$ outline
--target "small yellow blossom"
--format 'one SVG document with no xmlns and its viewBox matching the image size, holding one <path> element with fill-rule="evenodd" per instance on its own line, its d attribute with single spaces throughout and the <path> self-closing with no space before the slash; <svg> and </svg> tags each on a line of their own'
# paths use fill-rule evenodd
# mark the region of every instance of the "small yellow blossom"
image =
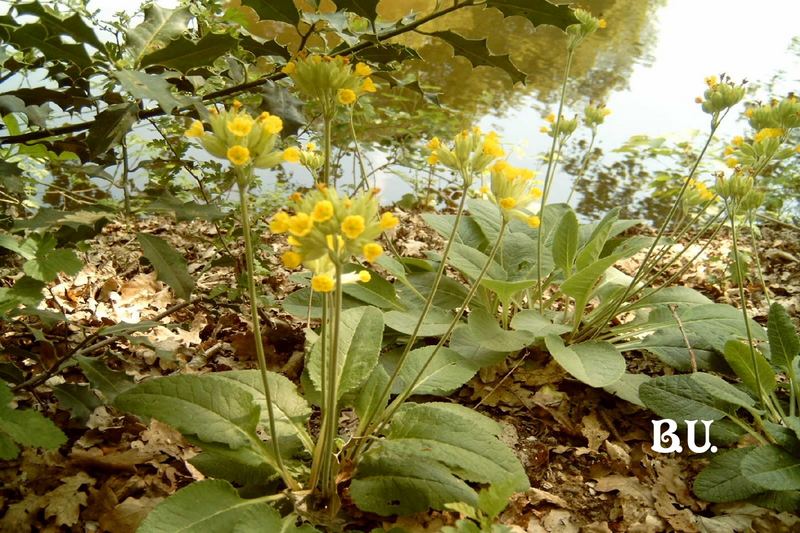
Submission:
<svg viewBox="0 0 800 533">
<path fill-rule="evenodd" d="M 430 154 L 427 159 L 427 163 L 432 166 L 437 164 L 439 161 L 438 155 L 434 154 Z"/>
<path fill-rule="evenodd" d="M 736 135 L 738 136 L 734 136 L 731 142 L 733 146 L 739 146 L 743 144 L 744 140 L 743 136 Z"/>
<path fill-rule="evenodd" d="M 483 149 L 483 153 L 490 156 L 497 157 L 502 157 L 505 153 L 502 147 L 499 142 L 497 135 L 493 133 L 489 133 L 486 137 L 484 141 Z"/>
<path fill-rule="evenodd" d="M 780 128 L 763 128 L 755 134 L 754 139 L 757 143 L 765 139 L 770 138 L 780 137 L 786 132 Z"/>
<path fill-rule="evenodd" d="M 371 263 L 375 262 L 380 256 L 383 252 L 383 248 L 378 244 L 373 242 L 369 242 L 363 246 L 362 252 L 366 260 Z"/>
<path fill-rule="evenodd" d="M 746 109 L 745 114 L 748 118 L 752 117 L 752 116 L 754 113 L 754 109 L 751 107 L 750 107 Z"/>
<path fill-rule="evenodd" d="M 234 99 L 232 106 L 237 110 L 242 107 L 243 104 L 238 100 L 236 99 Z"/>
<path fill-rule="evenodd" d="M 541 126 L 538 130 L 542 133 L 548 133 L 551 131 L 549 126 Z"/>
<path fill-rule="evenodd" d="M 294 73 L 296 69 L 296 65 L 294 62 L 290 61 L 286 63 L 286 65 L 280 70 L 285 74 L 290 75 Z"/>
<path fill-rule="evenodd" d="M 290 233 L 297 237 L 304 237 L 311 232 L 313 225 L 313 221 L 308 214 L 302 212 L 290 217 L 288 224 Z"/>
<path fill-rule="evenodd" d="M 227 122 L 226 127 L 229 132 L 238 137 L 245 137 L 251 132 L 254 121 L 249 115 L 240 115 Z"/>
<path fill-rule="evenodd" d="M 313 142 L 308 142 L 305 146 L 304 150 L 305 149 L 307 151 L 315 151 L 317 147 L 315 143 Z"/>
<path fill-rule="evenodd" d="M 526 220 L 527 224 L 532 228 L 539 228 L 540 226 L 541 220 L 540 222 L 540 217 L 536 215 L 530 215 Z"/>
<path fill-rule="evenodd" d="M 695 103 L 700 104 L 702 104 L 704 102 L 702 98 L 702 97 L 697 96 L 699 97 L 695 97 Z"/>
<path fill-rule="evenodd" d="M 543 196 L 543 192 L 541 188 L 535 187 L 533 187 L 530 192 L 531 197 L 535 199 L 539 199 Z"/>
<path fill-rule="evenodd" d="M 291 163 L 298 163 L 300 160 L 301 153 L 298 147 L 292 146 L 285 149 L 282 156 L 284 161 Z"/>
<path fill-rule="evenodd" d="M 314 222 L 324 222 L 332 218 L 334 211 L 334 206 L 329 200 L 323 200 L 316 203 L 312 212 L 311 217 Z"/>
<path fill-rule="evenodd" d="M 555 123 L 556 117 L 554 113 L 550 113 L 545 117 L 545 121 L 551 124 Z"/>
<path fill-rule="evenodd" d="M 354 103 L 356 99 L 356 94 L 353 90 L 349 89 L 339 89 L 337 92 L 337 97 L 340 104 L 346 105 L 350 105 Z"/>
<path fill-rule="evenodd" d="M 194 120 L 190 126 L 185 132 L 184 135 L 187 137 L 203 137 L 204 133 L 203 123 L 198 120 Z"/>
<path fill-rule="evenodd" d="M 795 152 L 800 153 L 800 145 L 797 145 L 795 148 Z"/>
<path fill-rule="evenodd" d="M 736 167 L 739 162 L 738 159 L 734 158 L 735 157 L 730 157 L 725 160 L 725 164 L 730 168 L 732 168 Z"/>
<path fill-rule="evenodd" d="M 437 137 L 433 137 L 427 144 L 427 148 L 431 150 L 434 150 L 440 148 L 441 144 L 441 140 Z"/>
<path fill-rule="evenodd" d="M 362 270 L 358 272 L 358 278 L 361 282 L 366 283 L 370 282 L 371 280 L 371 275 L 368 271 L 364 270 Z"/>
<path fill-rule="evenodd" d="M 377 87 L 376 86 L 371 78 L 367 77 L 368 78 L 365 78 L 361 86 L 361 90 L 364 92 L 373 93 L 377 91 Z"/>
<path fill-rule="evenodd" d="M 282 211 L 280 211 L 274 215 L 270 222 L 269 227 L 271 232 L 278 234 L 288 231 L 289 227 L 289 215 Z"/>
<path fill-rule="evenodd" d="M 226 155 L 230 162 L 237 166 L 242 166 L 246 164 L 250 161 L 250 152 L 248 148 L 240 145 L 234 145 L 228 149 Z"/>
<path fill-rule="evenodd" d="M 270 134 L 277 134 L 282 130 L 283 126 L 282 120 L 280 117 L 273 115 L 269 115 L 261 119 L 265 131 Z"/>
<path fill-rule="evenodd" d="M 298 240 L 298 239 L 291 235 L 290 234 L 287 238 L 287 242 L 290 246 L 299 247 L 303 244 Z"/>
<path fill-rule="evenodd" d="M 724 155 L 727 156 L 728 156 L 734 153 L 736 149 L 734 146 L 726 146 L 724 150 Z"/>
<path fill-rule="evenodd" d="M 392 229 L 398 225 L 399 221 L 395 215 L 390 212 L 386 212 L 381 215 L 380 222 L 380 228 L 385 231 Z"/>
<path fill-rule="evenodd" d="M 512 209 L 517 205 L 517 201 L 515 198 L 511 197 L 504 197 L 499 200 L 499 204 L 503 209 L 507 209 L 508 210 Z"/>
<path fill-rule="evenodd" d="M 606 19 L 602 18 L 600 18 L 598 22 L 598 28 L 600 29 L 604 29 L 607 27 L 607 23 Z"/>
<path fill-rule="evenodd" d="M 482 186 L 481 186 L 479 190 L 479 194 L 483 195 L 487 195 L 490 191 L 490 189 L 488 186 L 484 185 Z"/>
<path fill-rule="evenodd" d="M 287 251 L 282 254 L 281 259 L 284 266 L 289 269 L 294 269 L 298 267 L 302 262 L 302 256 L 294 251 Z"/>
<path fill-rule="evenodd" d="M 530 169 L 524 168 L 519 170 L 519 176 L 521 180 L 527 181 L 532 179 L 536 176 L 536 172 Z"/>
<path fill-rule="evenodd" d="M 717 77 L 712 75 L 705 78 L 704 80 L 708 87 L 713 88 L 718 85 L 719 82 Z"/>
<path fill-rule="evenodd" d="M 341 224 L 341 231 L 350 239 L 356 239 L 365 231 L 365 221 L 363 217 L 359 215 L 350 215 L 345 217 Z"/>
<path fill-rule="evenodd" d="M 357 75 L 363 77 L 367 77 L 371 75 L 373 71 L 370 66 L 362 62 L 360 62 L 355 65 L 354 70 Z"/>
<path fill-rule="evenodd" d="M 311 284 L 312 289 L 317 292 L 330 292 L 334 290 L 335 286 L 335 282 L 333 278 L 329 275 L 325 274 L 320 274 L 312 277 Z"/>
</svg>

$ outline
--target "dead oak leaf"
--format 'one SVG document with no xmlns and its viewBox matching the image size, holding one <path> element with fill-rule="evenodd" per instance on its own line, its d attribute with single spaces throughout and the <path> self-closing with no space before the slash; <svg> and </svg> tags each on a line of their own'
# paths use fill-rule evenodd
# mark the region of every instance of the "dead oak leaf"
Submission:
<svg viewBox="0 0 800 533">
<path fill-rule="evenodd" d="M 592 413 L 583 417 L 582 420 L 581 434 L 588 440 L 588 447 L 594 451 L 598 451 L 600 446 L 607 438 L 610 434 L 608 430 L 603 429 L 602 424 L 597 417 L 595 413 Z"/>
<path fill-rule="evenodd" d="M 87 502 L 87 496 L 86 492 L 80 491 L 80 487 L 87 484 L 92 484 L 96 481 L 84 471 L 77 474 L 63 479 L 62 485 L 51 491 L 42 497 L 47 503 L 45 507 L 45 518 L 55 518 L 56 525 L 74 526 L 78 521 L 81 506 L 85 506 Z"/>
</svg>

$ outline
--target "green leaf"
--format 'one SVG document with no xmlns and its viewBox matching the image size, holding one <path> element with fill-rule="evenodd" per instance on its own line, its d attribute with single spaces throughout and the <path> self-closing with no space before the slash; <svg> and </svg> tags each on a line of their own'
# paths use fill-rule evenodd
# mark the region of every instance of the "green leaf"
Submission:
<svg viewBox="0 0 800 533">
<path fill-rule="evenodd" d="M 306 427 L 312 411 L 307 401 L 298 393 L 297 388 L 289 379 L 279 374 L 268 372 L 267 377 L 269 383 L 275 418 L 275 427 L 282 450 L 291 450 L 297 442 L 303 445 L 309 452 L 313 451 L 313 443 Z M 244 390 L 251 394 L 254 400 L 261 408 L 260 424 L 264 427 L 268 427 L 269 417 L 261 374 L 258 370 L 243 370 L 213 373 L 213 377 L 228 380 L 238 385 Z"/>
<path fill-rule="evenodd" d="M 467 199 L 467 206 L 472 218 L 476 222 L 479 229 L 485 238 L 487 243 L 494 243 L 499 236 L 502 219 L 500 211 L 496 205 L 489 201 L 484 199 Z"/>
<path fill-rule="evenodd" d="M 0 435 L 6 435 L 15 442 L 23 446 L 50 449 L 55 449 L 67 442 L 67 437 L 53 422 L 40 413 L 30 409 L 24 410 L 12 410 L 4 403 L 0 408 Z M 10 452 L 10 447 L 6 446 L 6 451 Z M 1 382 L 0 387 L 6 387 Z"/>
<path fill-rule="evenodd" d="M 32 278 L 44 282 L 49 282 L 55 279 L 60 271 L 70 275 L 77 274 L 83 266 L 83 262 L 79 259 L 73 250 L 69 249 L 57 249 L 45 251 L 39 249 L 37 253 L 36 257 L 23 264 L 23 271 Z"/>
<path fill-rule="evenodd" d="M 755 406 L 755 400 L 749 395 L 734 386 L 718 376 L 702 372 L 696 372 L 688 375 L 692 376 L 692 379 L 699 383 L 703 389 L 711 395 L 727 403 L 741 407 L 749 408 Z"/>
<path fill-rule="evenodd" d="M 604 390 L 624 400 L 644 408 L 645 405 L 640 398 L 639 393 L 639 389 L 642 384 L 649 381 L 651 377 L 644 374 L 632 374 L 626 372 L 618 381 L 605 387 Z"/>
<path fill-rule="evenodd" d="M 791 374 L 792 361 L 800 352 L 800 339 L 788 314 L 784 308 L 779 303 L 773 303 L 769 310 L 768 323 L 768 336 L 770 348 L 771 361 L 790 374 Z"/>
<path fill-rule="evenodd" d="M 143 57 L 141 61 L 141 66 L 160 65 L 177 70 L 185 74 L 195 69 L 213 65 L 215 60 L 233 48 L 238 43 L 237 39 L 227 34 L 208 33 L 196 42 L 182 36 L 169 42 L 165 47 Z"/>
<path fill-rule="evenodd" d="M 346 10 L 350 12 L 366 18 L 370 20 L 375 20 L 377 17 L 377 12 L 376 10 L 379 0 L 337 0 L 336 3 L 337 9 L 342 10 Z"/>
<path fill-rule="evenodd" d="M 595 227 L 587 242 L 581 249 L 576 258 L 576 265 L 578 270 L 585 268 L 599 259 L 614 224 L 618 219 L 620 208 L 617 207 L 610 210 Z"/>
<path fill-rule="evenodd" d="M 554 234 L 553 249 L 553 259 L 556 266 L 561 269 L 567 279 L 572 273 L 572 267 L 577 250 L 579 224 L 574 211 L 569 209 L 562 218 Z"/>
<path fill-rule="evenodd" d="M 482 229 L 473 217 L 467 216 L 463 216 L 456 234 L 456 241 L 467 246 L 478 249 L 486 246 L 487 242 Z M 423 220 L 445 239 L 449 238 L 455 221 L 455 215 L 441 215 L 430 213 L 424 213 L 422 216 Z"/>
<path fill-rule="evenodd" d="M 430 508 L 445 509 L 445 504 L 456 501 L 477 505 L 477 494 L 466 483 L 454 476 L 446 466 L 412 453 L 406 453 L 401 450 L 387 449 L 379 445 L 369 450 L 359 461 L 355 479 L 351 481 L 350 494 L 357 507 L 362 510 L 384 516 L 395 515 L 408 515 L 424 511 Z"/>
<path fill-rule="evenodd" d="M 167 377 L 155 378 L 141 383 L 117 396 L 114 403 L 117 408 L 140 416 L 153 417 L 174 427 L 184 434 L 197 436 L 199 440 L 227 444 L 232 450 L 246 446 L 256 439 L 255 430 L 259 419 L 260 409 L 250 393 L 228 380 L 201 375 L 175 375 Z"/>
<path fill-rule="evenodd" d="M 488 39 L 468 39 L 458 34 L 448 30 L 433 32 L 430 35 L 440 38 L 452 46 L 454 50 L 454 54 L 463 56 L 469 60 L 473 67 L 482 66 L 489 66 L 497 68 L 506 72 L 514 83 L 519 82 L 525 83 L 526 79 L 526 74 L 520 71 L 511 61 L 508 55 L 493 55 L 488 49 L 487 43 Z"/>
<path fill-rule="evenodd" d="M 396 295 L 394 285 L 388 282 L 373 270 L 369 270 L 371 277 L 370 281 L 366 283 L 355 283 L 343 285 L 343 293 L 364 303 L 383 309 L 401 309 L 401 306 Z"/>
<path fill-rule="evenodd" d="M 292 25 L 296 25 L 300 19 L 299 11 L 292 0 L 242 0 L 240 5 L 252 8 L 261 20 L 270 20 L 284 22 Z"/>
<path fill-rule="evenodd" d="M 171 287 L 177 297 L 188 300 L 194 287 L 194 281 L 189 274 L 185 260 L 166 240 L 144 233 L 138 233 L 137 238 L 143 249 L 144 255 L 156 269 L 159 279 Z"/>
<path fill-rule="evenodd" d="M 261 498 L 247 499 L 241 498 L 234 487 L 224 480 L 205 480 L 196 482 L 180 490 L 157 505 L 147 516 L 136 531 L 140 533 L 229 533 L 235 531 L 247 532 L 252 531 L 278 531 L 290 533 L 298 530 L 293 525 L 295 517 L 291 516 L 283 520 L 277 510 L 271 507 Z"/>
<path fill-rule="evenodd" d="M 18 27 L 10 36 L 9 42 L 21 50 L 36 48 L 50 61 L 64 61 L 71 62 L 82 69 L 86 69 L 91 65 L 92 61 L 82 44 L 65 43 L 59 38 L 50 35 L 45 25 L 41 23 L 33 23 Z"/>
<path fill-rule="evenodd" d="M 536 26 L 543 24 L 551 25 L 563 29 L 577 21 L 568 5 L 557 5 L 545 0 L 487 0 L 486 5 L 500 10 L 506 17 L 511 16 L 522 16 L 530 21 Z"/>
<path fill-rule="evenodd" d="M 725 502 L 743 500 L 764 490 L 741 473 L 741 464 L 745 457 L 756 449 L 752 447 L 731 449 L 713 457 L 710 463 L 695 479 L 693 490 L 700 498 L 713 502 Z"/>
<path fill-rule="evenodd" d="M 13 287 L 9 288 L 0 288 L 0 314 L 8 313 L 21 305 L 32 306 L 37 306 L 43 298 L 42 290 L 46 287 L 44 283 L 28 276 L 24 276 L 16 281 Z"/>
<path fill-rule="evenodd" d="M 162 8 L 155 4 L 151 4 L 145 11 L 144 21 L 140 24 L 127 32 L 125 47 L 131 53 L 133 60 L 133 65 L 138 67 L 143 57 L 155 49 L 184 34 L 188 28 L 188 23 L 192 16 L 188 7 L 172 10 Z"/>
<path fill-rule="evenodd" d="M 756 349 L 751 350 L 748 346 L 738 340 L 730 340 L 725 344 L 724 353 L 725 359 L 745 386 L 756 395 L 760 396 L 759 388 L 768 394 L 775 390 L 777 384 L 775 374 L 770 365 L 761 353 Z M 753 353 L 755 357 L 755 364 L 757 369 L 758 379 L 756 377 L 756 371 L 753 366 Z"/>
<path fill-rule="evenodd" d="M 437 308 L 432 307 L 428 312 L 425 320 L 418 330 L 417 335 L 421 337 L 442 336 L 447 330 L 454 317 L 451 313 Z M 406 311 L 389 311 L 384 314 L 384 320 L 387 327 L 406 335 L 411 335 L 419 319 L 420 314 L 420 310 L 416 309 Z"/>
<path fill-rule="evenodd" d="M 796 457 L 776 445 L 760 446 L 749 453 L 741 460 L 741 472 L 743 476 L 756 485 L 766 490 L 784 491 L 789 490 L 800 490 L 800 458 Z"/>
<path fill-rule="evenodd" d="M 683 335 L 678 328 L 660 330 L 630 347 L 630 349 L 642 349 L 653 353 L 663 362 L 673 368 L 682 371 L 691 371 L 691 355 L 688 349 Z M 698 369 L 711 369 L 723 371 L 728 369 L 727 364 L 721 356 L 704 340 L 696 334 L 686 336 L 695 354 Z"/>
<path fill-rule="evenodd" d="M 262 487 L 274 481 L 277 476 L 277 471 L 265 460 L 264 456 L 251 448 L 247 447 L 232 450 L 225 445 L 220 445 L 204 442 L 196 443 L 202 447 L 202 452 L 188 460 L 205 476 L 227 480 L 241 487 L 247 487 L 251 486 Z"/>
<path fill-rule="evenodd" d="M 479 369 L 453 349 L 441 347 L 426 368 L 413 390 L 412 394 L 445 396 L 451 393 L 469 381 Z M 406 386 L 412 383 L 434 350 L 435 346 L 426 346 L 411 351 L 399 374 L 395 389 L 396 393 L 405 390 Z"/>
<path fill-rule="evenodd" d="M 534 310 L 526 309 L 515 314 L 511 322 L 511 327 L 516 330 L 528 331 L 534 333 L 537 338 L 542 338 L 548 335 L 560 335 L 569 331 L 571 328 L 567 325 L 555 323 Z"/>
<path fill-rule="evenodd" d="M 86 422 L 96 407 L 102 405 L 102 403 L 88 386 L 70 383 L 63 383 L 53 387 L 53 391 L 61 406 L 70 411 L 71 417 L 82 423 Z"/>
<path fill-rule="evenodd" d="M 171 92 L 171 86 L 164 78 L 158 75 L 148 74 L 144 72 L 131 70 L 120 70 L 112 73 L 112 74 L 120 83 L 125 91 L 135 98 L 145 100 L 147 99 L 156 101 L 161 108 L 168 114 L 172 112 L 175 108 L 181 106 L 184 102 Z"/>
<path fill-rule="evenodd" d="M 15 459 L 19 454 L 19 448 L 10 437 L 0 433 L 0 460 L 4 460 L 3 461 Z"/>
<path fill-rule="evenodd" d="M 706 341 L 711 347 L 722 352 L 726 343 L 731 337 L 746 338 L 746 330 L 741 310 L 725 304 L 709 304 L 689 307 L 678 311 L 681 322 L 687 334 L 694 334 Z M 763 328 L 750 318 L 750 328 L 754 339 L 758 341 L 764 341 L 768 338 Z"/>
<path fill-rule="evenodd" d="M 568 372 L 577 379 L 593 387 L 603 387 L 611 385 L 620 379 L 625 371 L 625 360 L 612 344 L 602 341 L 592 341 L 566 346 L 561 338 L 555 335 L 546 335 L 545 340 L 546 347 L 555 360 Z"/>
<path fill-rule="evenodd" d="M 680 421 L 687 420 L 720 420 L 726 416 L 729 405 L 708 393 L 704 387 L 689 375 L 659 376 L 641 385 L 639 389 L 639 396 L 647 407 L 663 418 L 669 418 Z"/>
<path fill-rule="evenodd" d="M 463 284 L 447 276 L 443 276 L 440 280 L 432 305 L 441 309 L 450 309 L 460 307 L 467 296 L 468 290 Z M 435 272 L 422 272 L 408 275 L 407 279 L 419 294 L 414 293 L 406 287 L 399 287 L 398 292 L 398 298 L 409 308 L 414 307 L 412 303 L 422 305 L 426 296 L 430 293 L 436 276 Z M 471 305 L 475 305 L 479 302 L 473 301 Z"/>
<path fill-rule="evenodd" d="M 113 402 L 118 395 L 134 386 L 133 378 L 122 371 L 116 371 L 109 369 L 101 359 L 97 358 L 80 355 L 76 355 L 75 358 L 87 378 L 93 387 L 100 391 L 108 402 Z"/>
<path fill-rule="evenodd" d="M 397 43 L 392 43 L 373 46 L 368 47 L 355 53 L 355 56 L 358 60 L 379 65 L 389 65 L 393 63 L 401 63 L 408 60 L 421 58 L 418 52 L 413 48 Z"/>
<path fill-rule="evenodd" d="M 508 480 L 504 482 L 494 483 L 480 491 L 478 497 L 478 509 L 485 513 L 490 520 L 494 521 L 509 504 L 511 497 L 515 491 L 513 480 Z"/>
<path fill-rule="evenodd" d="M 517 352 L 533 343 L 537 335 L 527 330 L 510 331 L 502 329 L 491 315 L 483 309 L 477 309 L 470 314 L 467 325 L 459 326 L 454 332 L 450 342 L 450 347 L 457 352 L 471 364 L 478 368 L 489 366 L 498 363 L 511 353 Z"/>
<path fill-rule="evenodd" d="M 389 375 L 382 365 L 377 365 L 373 370 L 370 376 L 364 384 L 359 390 L 353 403 L 356 413 L 360 420 L 370 418 L 375 414 L 384 410 L 387 404 L 388 398 L 381 404 L 381 396 L 389 382 Z"/>
<path fill-rule="evenodd" d="M 118 145 L 126 134 L 130 131 L 138 118 L 138 107 L 132 103 L 111 105 L 95 117 L 94 123 L 90 128 L 86 140 L 92 158 L 103 154 L 113 147 Z"/>
<path fill-rule="evenodd" d="M 667 287 L 650 294 L 646 292 L 644 296 L 626 308 L 630 310 L 642 308 L 674 305 L 681 306 L 689 306 L 709 304 L 714 302 L 697 291 L 688 287 L 678 286 L 673 287 Z"/>
<path fill-rule="evenodd" d="M 288 295 L 282 302 L 283 310 L 292 315 L 304 319 L 309 318 L 314 319 L 318 319 L 322 317 L 323 294 L 316 292 L 312 293 L 310 287 L 305 287 Z M 357 300 L 344 295 L 343 300 L 343 309 L 349 309 L 363 306 L 363 302 Z"/>
<path fill-rule="evenodd" d="M 52 37 L 67 35 L 73 39 L 78 43 L 86 43 L 91 45 L 100 51 L 105 52 L 105 47 L 94 32 L 77 13 L 63 19 L 56 16 L 44 9 L 38 1 L 33 2 L 18 3 L 14 6 L 18 15 L 26 14 L 38 16 L 41 24 L 47 28 L 48 34 Z"/>
<path fill-rule="evenodd" d="M 384 326 L 383 315 L 379 309 L 369 306 L 364 306 L 346 310 L 341 313 L 337 363 L 339 399 L 344 394 L 356 389 L 366 381 L 374 368 L 377 364 L 380 353 Z M 322 375 L 322 366 L 321 341 L 317 341 L 313 347 L 307 365 L 310 377 L 318 390 L 323 390 Z"/>
</svg>

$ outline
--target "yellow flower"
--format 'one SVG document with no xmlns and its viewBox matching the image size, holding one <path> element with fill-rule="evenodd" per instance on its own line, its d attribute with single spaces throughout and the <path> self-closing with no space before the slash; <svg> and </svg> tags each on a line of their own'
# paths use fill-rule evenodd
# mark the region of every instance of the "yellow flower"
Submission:
<svg viewBox="0 0 800 533">
<path fill-rule="evenodd" d="M 198 120 L 194 120 L 188 129 L 185 131 L 184 135 L 187 137 L 200 137 L 204 135 L 204 130 L 202 122 Z"/>
<path fill-rule="evenodd" d="M 226 126 L 229 132 L 238 137 L 245 137 L 251 132 L 254 121 L 249 115 L 240 115 L 227 122 Z"/>
<path fill-rule="evenodd" d="M 532 228 L 539 228 L 540 226 L 541 220 L 540 222 L 540 217 L 536 215 L 530 215 L 526 220 L 527 224 Z"/>
<path fill-rule="evenodd" d="M 763 128 L 755 134 L 754 139 L 757 143 L 767 138 L 780 137 L 784 134 L 784 130 L 780 128 Z"/>
<path fill-rule="evenodd" d="M 315 143 L 313 142 L 308 142 L 305 146 L 305 150 L 308 151 L 315 151 L 316 149 L 317 148 Z"/>
<path fill-rule="evenodd" d="M 738 135 L 733 137 L 732 141 L 731 141 L 733 146 L 739 146 L 744 143 L 744 138 L 741 136 L 739 136 Z"/>
<path fill-rule="evenodd" d="M 235 99 L 234 98 L 233 104 L 233 108 L 237 110 L 242 107 L 242 103 L 239 100 Z"/>
<path fill-rule="evenodd" d="M 353 90 L 349 89 L 339 89 L 337 93 L 337 97 L 339 102 L 344 105 L 350 105 L 354 103 L 356 99 L 356 94 Z"/>
<path fill-rule="evenodd" d="M 726 146 L 726 148 L 724 150 L 724 155 L 727 156 L 733 154 L 735 151 L 735 147 L 733 146 Z"/>
<path fill-rule="evenodd" d="M 290 246 L 299 247 L 300 247 L 302 243 L 297 239 L 293 236 L 289 235 L 287 238 L 287 242 Z M 287 223 L 287 227 L 288 229 L 288 225 Z"/>
<path fill-rule="evenodd" d="M 601 29 L 605 29 L 607 26 L 607 22 L 604 18 L 600 18 L 598 22 L 598 28 Z"/>
<path fill-rule="evenodd" d="M 363 246 L 362 252 L 366 260 L 371 263 L 375 262 L 380 256 L 383 252 L 383 248 L 378 244 L 373 242 L 369 242 Z"/>
<path fill-rule="evenodd" d="M 371 75 L 373 71 L 368 65 L 362 62 L 358 62 L 355 66 L 354 70 L 357 75 L 362 77 L 366 77 Z"/>
<path fill-rule="evenodd" d="M 313 221 L 308 214 L 301 212 L 289 218 L 288 225 L 289 232 L 296 237 L 303 237 L 309 234 L 313 226 Z"/>
<path fill-rule="evenodd" d="M 752 117 L 752 116 L 754 113 L 754 109 L 751 107 L 746 109 L 745 114 L 748 118 Z"/>
<path fill-rule="evenodd" d="M 296 69 L 296 64 L 292 61 L 290 61 L 286 63 L 286 65 L 280 70 L 285 74 L 290 75 L 294 73 Z"/>
<path fill-rule="evenodd" d="M 537 187 L 533 187 L 530 192 L 531 196 L 535 199 L 540 199 L 543 195 L 543 190 Z"/>
<path fill-rule="evenodd" d="M 289 269 L 294 269 L 298 267 L 302 262 L 302 256 L 294 251 L 287 251 L 282 254 L 281 259 L 284 266 Z"/>
<path fill-rule="evenodd" d="M 283 126 L 282 119 L 278 116 L 266 114 L 266 116 L 262 115 L 261 120 L 265 131 L 270 134 L 276 134 L 281 131 Z"/>
<path fill-rule="evenodd" d="M 397 217 L 390 212 L 386 212 L 381 215 L 380 222 L 380 227 L 383 231 L 392 229 L 398 225 L 399 221 Z"/>
<path fill-rule="evenodd" d="M 704 80 L 708 87 L 713 88 L 718 85 L 718 81 L 717 77 L 712 75 L 705 78 L 705 80 Z"/>
<path fill-rule="evenodd" d="M 522 180 L 527 181 L 532 179 L 536 176 L 536 172 L 530 169 L 524 168 L 520 170 L 519 176 Z"/>
<path fill-rule="evenodd" d="M 484 141 L 483 149 L 483 153 L 490 156 L 497 157 L 502 157 L 505 153 L 502 147 L 499 142 L 497 135 L 493 133 L 489 133 L 486 137 Z"/>
<path fill-rule="evenodd" d="M 368 271 L 364 270 L 362 270 L 358 272 L 358 277 L 360 281 L 364 283 L 368 283 L 371 279 L 371 275 Z"/>
<path fill-rule="evenodd" d="M 311 217 L 314 222 L 324 222 L 332 218 L 334 211 L 333 204 L 327 200 L 323 200 L 316 203 L 312 212 Z"/>
<path fill-rule="evenodd" d="M 368 78 L 365 78 L 361 86 L 361 90 L 364 92 L 373 93 L 377 91 L 377 88 L 371 78 L 367 77 Z"/>
<path fill-rule="evenodd" d="M 312 289 L 317 292 L 329 292 L 333 291 L 335 287 L 335 283 L 333 279 L 330 275 L 324 274 L 320 274 L 312 277 L 311 284 Z"/>
<path fill-rule="evenodd" d="M 800 145 L 799 145 L 795 147 L 795 152 L 800 153 Z"/>
<path fill-rule="evenodd" d="M 546 126 L 541 126 L 538 130 L 542 133 L 549 133 L 550 131 L 550 127 Z"/>
<path fill-rule="evenodd" d="M 291 163 L 298 163 L 300 160 L 300 156 L 301 154 L 299 148 L 293 146 L 285 149 L 282 156 L 284 161 Z"/>
<path fill-rule="evenodd" d="M 250 152 L 248 148 L 240 145 L 234 145 L 227 150 L 227 157 L 231 163 L 237 166 L 241 166 L 247 164 L 250 160 Z"/>
<path fill-rule="evenodd" d="M 275 214 L 270 222 L 269 227 L 271 232 L 278 234 L 288 231 L 289 227 L 289 215 L 283 211 L 279 211 L 279 212 Z"/>
<path fill-rule="evenodd" d="M 545 117 L 545 121 L 551 124 L 555 123 L 556 117 L 554 113 L 550 113 Z"/>
<path fill-rule="evenodd" d="M 726 165 L 730 168 L 734 168 L 739 163 L 738 159 L 731 157 L 725 160 Z"/>
<path fill-rule="evenodd" d="M 433 137 L 427 144 L 427 148 L 431 150 L 433 150 L 437 149 L 441 146 L 441 142 L 439 138 L 437 137 Z"/>
<path fill-rule="evenodd" d="M 432 166 L 437 164 L 439 160 L 438 156 L 435 154 L 430 154 L 427 159 L 427 163 Z"/>
<path fill-rule="evenodd" d="M 484 185 L 482 186 L 481 186 L 479 190 L 479 194 L 483 195 L 487 195 L 490 191 L 490 189 L 488 186 Z"/>
<path fill-rule="evenodd" d="M 365 231 L 365 219 L 360 215 L 350 215 L 345 217 L 341 225 L 342 232 L 350 239 L 356 239 Z"/>
<path fill-rule="evenodd" d="M 499 205 L 504 209 L 508 209 L 506 210 L 512 209 L 517 205 L 517 201 L 515 198 L 511 197 L 505 197 L 499 200 Z"/>
</svg>

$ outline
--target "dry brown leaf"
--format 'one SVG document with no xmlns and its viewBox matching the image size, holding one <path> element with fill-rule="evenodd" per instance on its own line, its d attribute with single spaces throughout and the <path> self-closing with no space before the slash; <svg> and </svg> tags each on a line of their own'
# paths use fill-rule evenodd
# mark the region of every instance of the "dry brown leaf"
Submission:
<svg viewBox="0 0 800 533">
<path fill-rule="evenodd" d="M 543 501 L 556 505 L 565 509 L 571 509 L 570 505 L 561 497 L 540 489 L 532 488 L 525 493 L 531 504 L 535 505 Z"/>
<path fill-rule="evenodd" d="M 583 417 L 581 431 L 582 435 L 587 438 L 588 443 L 588 447 L 594 451 L 598 451 L 601 444 L 606 440 L 610 433 L 603 428 L 602 424 L 594 412 L 588 415 Z"/>
<path fill-rule="evenodd" d="M 144 497 L 136 499 L 131 497 L 128 497 L 111 511 L 103 515 L 99 521 L 101 527 L 108 532 L 119 533 L 134 533 L 139 525 L 150 512 L 163 498 L 157 498 Z"/>
<path fill-rule="evenodd" d="M 57 525 L 74 526 L 78 520 L 81 506 L 85 506 L 87 502 L 87 492 L 79 491 L 80 487 L 87 484 L 93 484 L 96 480 L 84 472 L 80 472 L 72 476 L 62 479 L 62 485 L 51 491 L 42 497 L 46 501 L 45 514 L 45 518 L 54 518 Z"/>
</svg>

